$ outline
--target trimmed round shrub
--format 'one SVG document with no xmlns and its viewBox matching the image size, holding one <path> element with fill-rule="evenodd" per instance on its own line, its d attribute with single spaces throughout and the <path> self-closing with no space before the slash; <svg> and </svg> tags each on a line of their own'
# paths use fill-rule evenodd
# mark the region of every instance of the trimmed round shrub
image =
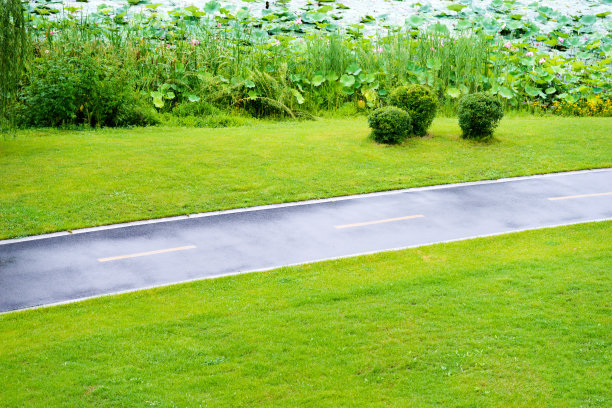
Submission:
<svg viewBox="0 0 612 408">
<path fill-rule="evenodd" d="M 401 86 L 394 89 L 390 95 L 390 104 L 406 111 L 410 116 L 412 120 L 413 132 L 415 136 L 426 136 L 427 130 L 431 125 L 436 114 L 437 106 L 437 97 L 431 89 L 422 85 L 410 85 L 408 86 Z"/>
<path fill-rule="evenodd" d="M 494 129 L 497 127 L 504 114 L 502 106 L 499 100 L 492 96 L 482 93 L 477 93 L 464 96 L 461 100 L 458 108 L 459 124 L 463 132 L 462 137 L 466 139 L 470 139 L 484 141 L 490 140 L 493 136 Z"/>
<path fill-rule="evenodd" d="M 391 144 L 396 144 L 400 143 L 410 136 L 412 129 L 412 123 L 410 115 L 405 111 L 397 107 L 390 106 L 376 109 L 369 117 L 368 122 L 372 130 L 371 138 L 378 143 Z"/>
</svg>

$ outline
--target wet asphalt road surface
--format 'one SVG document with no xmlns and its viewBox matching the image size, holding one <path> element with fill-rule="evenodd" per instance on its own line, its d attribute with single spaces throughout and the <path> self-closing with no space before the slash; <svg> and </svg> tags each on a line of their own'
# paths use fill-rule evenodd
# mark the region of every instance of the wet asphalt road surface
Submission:
<svg viewBox="0 0 612 408">
<path fill-rule="evenodd" d="M 612 168 L 479 183 L 470 183 L 400 191 L 287 205 L 199 215 L 170 220 L 31 239 L 0 241 L 0 312 L 51 304 L 169 284 L 367 253 L 543 227 L 612 219 Z"/>
</svg>

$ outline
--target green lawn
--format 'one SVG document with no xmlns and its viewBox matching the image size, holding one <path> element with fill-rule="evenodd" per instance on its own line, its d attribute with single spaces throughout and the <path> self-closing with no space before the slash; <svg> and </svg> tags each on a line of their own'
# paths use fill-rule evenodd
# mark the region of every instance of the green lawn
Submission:
<svg viewBox="0 0 612 408">
<path fill-rule="evenodd" d="M 173 286 L 55 307 L 0 315 L 0 407 L 206 407 L 442 407 L 602 407 L 611 405 L 612 261 L 612 221 L 527 232 L 379 254 Z"/>
<path fill-rule="evenodd" d="M 373 144 L 368 138 L 366 119 L 325 119 L 313 122 L 264 123 L 242 128 L 214 129 L 153 128 L 126 130 L 66 131 L 21 131 L 15 139 L 0 139 L 0 239 L 147 218 L 401 188 L 569 170 L 612 166 L 612 118 L 554 118 L 516 117 L 503 119 L 494 143 L 482 144 L 460 140 L 457 119 L 436 119 L 431 130 L 433 137 L 409 141 L 403 146 L 386 147 Z"/>
</svg>

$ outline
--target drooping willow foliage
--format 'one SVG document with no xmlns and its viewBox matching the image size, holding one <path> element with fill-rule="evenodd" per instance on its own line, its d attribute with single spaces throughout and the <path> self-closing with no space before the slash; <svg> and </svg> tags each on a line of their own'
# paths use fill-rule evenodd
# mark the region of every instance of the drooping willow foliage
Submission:
<svg viewBox="0 0 612 408">
<path fill-rule="evenodd" d="M 0 0 L 0 119 L 6 116 L 8 108 L 15 97 L 15 93 L 24 69 L 28 39 L 26 31 L 22 4 L 20 0 Z"/>
</svg>

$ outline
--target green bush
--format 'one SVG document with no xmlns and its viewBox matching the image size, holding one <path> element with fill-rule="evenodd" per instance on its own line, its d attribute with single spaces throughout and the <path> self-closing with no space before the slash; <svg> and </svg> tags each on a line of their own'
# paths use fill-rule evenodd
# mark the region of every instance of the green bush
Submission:
<svg viewBox="0 0 612 408">
<path fill-rule="evenodd" d="M 391 92 L 389 100 L 391 105 L 405 110 L 410 116 L 412 120 L 413 132 L 416 136 L 426 136 L 427 130 L 431 125 L 436 114 L 437 106 L 437 99 L 433 91 L 428 87 L 421 85 L 410 85 L 408 86 L 401 86 L 396 88 Z"/>
<path fill-rule="evenodd" d="M 128 94 L 121 104 L 118 107 L 113 120 L 107 125 L 120 127 L 139 126 L 147 126 L 156 125 L 160 123 L 159 115 L 155 109 L 144 101 L 136 97 L 135 94 Z"/>
<path fill-rule="evenodd" d="M 405 111 L 397 107 L 390 106 L 376 109 L 369 117 L 368 122 L 372 130 L 371 138 L 378 143 L 393 144 L 398 144 L 405 140 L 412 132 L 412 121 L 410 115 Z"/>
<path fill-rule="evenodd" d="M 301 93 L 291 87 L 283 73 L 278 80 L 268 73 L 255 69 L 251 73 L 250 78 L 242 84 L 232 87 L 230 91 L 234 100 L 231 106 L 240 106 L 250 115 L 256 118 L 297 118 L 301 113 L 297 108 L 299 104 L 297 95 L 302 98 Z"/>
<path fill-rule="evenodd" d="M 20 91 L 17 113 L 19 124 L 27 126 L 58 126 L 65 125 L 116 126 L 149 125 L 157 122 L 155 114 L 143 104 L 125 79 L 126 73 L 121 70 L 118 63 L 102 64 L 87 52 L 76 52 L 42 57 L 38 58 L 27 73 L 26 82 Z"/>
<path fill-rule="evenodd" d="M 179 117 L 188 117 L 190 116 L 201 117 L 220 114 L 221 110 L 212 105 L 208 103 L 203 101 L 197 102 L 184 102 L 174 107 L 172 111 L 172 115 Z"/>
<path fill-rule="evenodd" d="M 491 139 L 495 128 L 504 115 L 502 105 L 499 100 L 492 96 L 481 93 L 476 93 L 462 97 L 458 108 L 459 124 L 463 132 L 462 137 L 467 139 L 471 139 L 485 141 Z"/>
</svg>

